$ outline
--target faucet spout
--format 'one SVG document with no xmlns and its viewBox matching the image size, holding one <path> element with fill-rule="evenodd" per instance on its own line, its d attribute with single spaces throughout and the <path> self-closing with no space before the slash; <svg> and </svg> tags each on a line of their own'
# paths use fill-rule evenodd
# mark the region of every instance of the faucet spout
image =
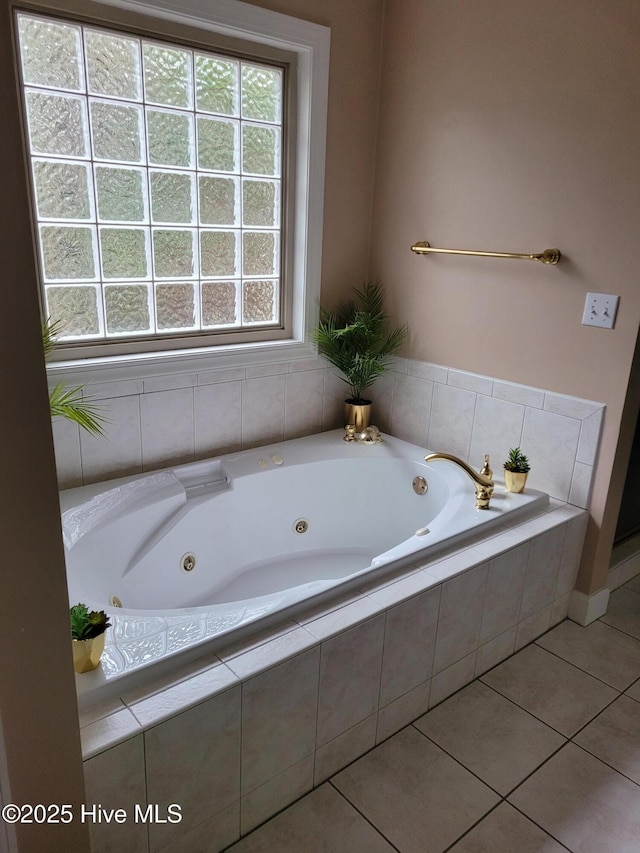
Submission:
<svg viewBox="0 0 640 853">
<path fill-rule="evenodd" d="M 424 458 L 426 462 L 441 460 L 449 461 L 455 464 L 459 467 L 474 481 L 476 498 L 476 508 L 481 509 L 488 509 L 490 505 L 490 500 L 493 493 L 494 484 L 492 479 L 476 471 L 465 462 L 459 458 L 451 454 L 445 453 L 431 453 Z"/>
</svg>

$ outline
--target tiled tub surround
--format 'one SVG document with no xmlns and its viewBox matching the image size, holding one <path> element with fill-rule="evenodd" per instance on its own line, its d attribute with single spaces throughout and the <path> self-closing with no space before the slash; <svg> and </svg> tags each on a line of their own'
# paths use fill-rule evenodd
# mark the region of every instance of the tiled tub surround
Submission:
<svg viewBox="0 0 640 853">
<path fill-rule="evenodd" d="M 521 445 L 534 463 L 528 484 L 554 497 L 550 511 L 465 550 L 440 556 L 417 570 L 335 600 L 331 606 L 290 619 L 259 636 L 186 665 L 181 674 L 82 712 L 81 723 L 88 801 L 132 810 L 134 803 L 180 804 L 184 819 L 178 824 L 91 825 L 94 851 L 219 851 L 341 768 L 566 617 L 582 546 L 588 506 L 604 409 L 602 405 L 432 364 L 400 359 L 374 389 L 375 421 L 383 431 L 431 449 L 453 452 L 479 468 L 488 451 L 497 480 L 507 448 Z M 53 433 L 62 488 L 203 458 L 341 426 L 344 383 L 320 360 L 92 385 L 87 390 L 102 402 L 110 421 L 108 441 L 81 434 L 74 425 L 57 419 Z"/>
<path fill-rule="evenodd" d="M 54 441 L 61 489 L 209 457 L 335 428 L 342 425 L 345 385 L 322 359 L 309 360 L 88 385 L 86 391 L 98 401 L 109 421 L 107 439 L 92 437 L 70 422 L 54 419 Z M 508 449 L 520 445 L 533 463 L 528 485 L 577 506 L 588 508 L 604 409 L 604 405 L 433 364 L 397 358 L 392 369 L 371 389 L 375 405 L 374 422 L 385 432 L 429 449 L 454 453 L 478 469 L 489 452 L 496 479 L 502 476 L 502 465 Z"/>
<path fill-rule="evenodd" d="M 484 672 L 565 618 L 582 546 L 587 512 L 553 500 L 549 511 L 465 549 L 441 555 L 422 566 L 351 593 L 189 665 L 178 680 L 175 675 L 80 714 L 88 801 L 133 812 L 134 804 L 157 804 L 162 815 L 170 803 L 180 805 L 183 819 L 180 823 L 153 824 L 91 825 L 94 851 L 219 851 Z"/>
</svg>

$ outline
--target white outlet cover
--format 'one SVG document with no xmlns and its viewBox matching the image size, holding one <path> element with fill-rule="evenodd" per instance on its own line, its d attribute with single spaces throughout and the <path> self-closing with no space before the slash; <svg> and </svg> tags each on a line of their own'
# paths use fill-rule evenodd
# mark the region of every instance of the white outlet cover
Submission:
<svg viewBox="0 0 640 853">
<path fill-rule="evenodd" d="M 615 295 L 598 293 L 587 293 L 582 320 L 582 325 L 587 325 L 610 329 L 614 327 L 615 320 L 618 306 L 619 296 Z"/>
</svg>

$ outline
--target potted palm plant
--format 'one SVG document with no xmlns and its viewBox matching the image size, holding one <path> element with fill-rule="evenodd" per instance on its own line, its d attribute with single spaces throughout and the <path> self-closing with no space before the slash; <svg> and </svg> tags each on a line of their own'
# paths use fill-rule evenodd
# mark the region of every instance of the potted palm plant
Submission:
<svg viewBox="0 0 640 853">
<path fill-rule="evenodd" d="M 504 462 L 505 482 L 505 486 L 507 491 L 515 493 L 519 493 L 523 491 L 525 486 L 530 466 L 527 456 L 523 454 L 520 448 L 516 447 L 509 450 L 508 459 Z"/>
<path fill-rule="evenodd" d="M 353 424 L 359 433 L 370 424 L 371 400 L 365 397 L 365 393 L 375 381 L 388 370 L 393 353 L 401 346 L 408 336 L 408 329 L 406 325 L 388 330 L 389 318 L 384 309 L 384 288 L 380 282 L 368 282 L 360 289 L 354 289 L 354 298 L 340 304 L 334 313 L 321 309 L 319 323 L 313 335 L 321 354 L 342 373 L 342 378 L 349 390 L 345 405 L 346 425 Z"/>
<path fill-rule="evenodd" d="M 74 668 L 77 673 L 87 672 L 96 669 L 99 664 L 105 643 L 105 632 L 110 626 L 109 618 L 104 611 L 90 611 L 84 603 L 78 603 L 70 608 L 70 617 L 73 652 Z"/>
<path fill-rule="evenodd" d="M 97 407 L 86 399 L 83 394 L 83 386 L 69 387 L 60 381 L 49 393 L 50 413 L 52 417 L 59 416 L 75 422 L 86 431 L 97 436 L 104 436 L 104 425 L 105 419 Z M 42 337 L 45 360 L 48 360 L 51 353 L 61 326 L 60 322 L 52 322 L 48 319 L 42 321 Z"/>
</svg>

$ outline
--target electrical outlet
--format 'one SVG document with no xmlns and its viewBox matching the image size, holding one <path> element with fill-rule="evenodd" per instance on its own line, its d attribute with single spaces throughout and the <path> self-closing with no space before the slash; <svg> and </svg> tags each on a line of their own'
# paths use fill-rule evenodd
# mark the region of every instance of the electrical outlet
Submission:
<svg viewBox="0 0 640 853">
<path fill-rule="evenodd" d="M 587 293 L 582 321 L 582 325 L 589 325 L 604 328 L 613 328 L 615 321 L 619 298 L 617 295 L 594 293 Z"/>
</svg>

